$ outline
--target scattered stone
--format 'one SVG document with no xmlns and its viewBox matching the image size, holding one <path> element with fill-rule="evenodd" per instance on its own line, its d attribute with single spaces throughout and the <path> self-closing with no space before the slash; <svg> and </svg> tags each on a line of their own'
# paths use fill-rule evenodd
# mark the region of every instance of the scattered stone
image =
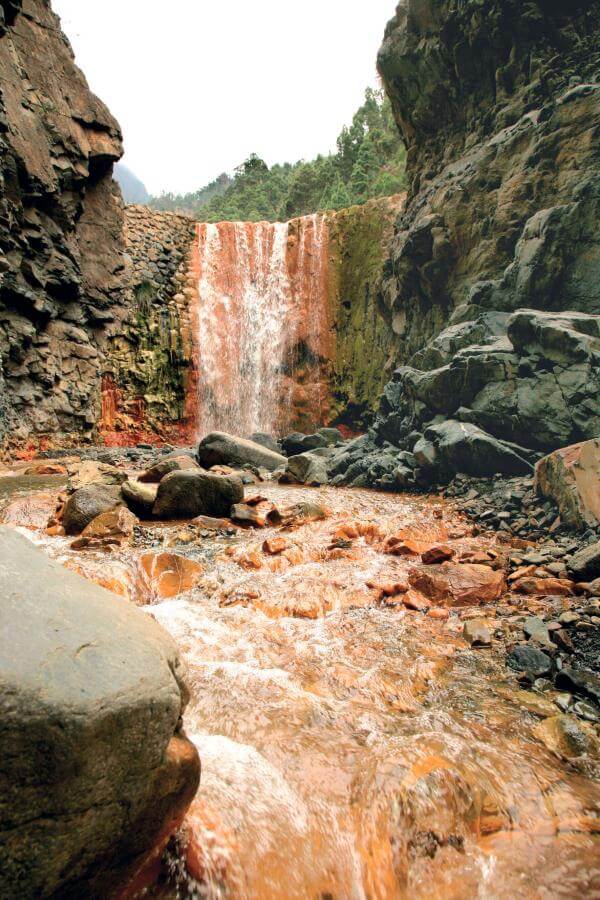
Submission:
<svg viewBox="0 0 600 900">
<path fill-rule="evenodd" d="M 149 603 L 174 597 L 193 588 L 197 585 L 204 573 L 204 567 L 199 563 L 178 554 L 167 552 L 143 554 L 139 559 L 139 574 L 136 589 L 138 600 L 144 603 Z"/>
<path fill-rule="evenodd" d="M 69 489 L 75 490 L 88 485 L 121 485 L 127 478 L 127 473 L 123 470 L 111 465 L 91 460 L 86 460 L 70 463 L 67 467 L 69 478 Z"/>
<path fill-rule="evenodd" d="M 570 715 L 560 714 L 544 720 L 534 727 L 533 732 L 536 737 L 545 744 L 548 749 L 559 757 L 569 760 L 579 757 L 585 754 L 595 759 L 600 756 L 600 742 L 591 726 L 578 721 Z"/>
<path fill-rule="evenodd" d="M 427 565 L 437 564 L 446 561 L 450 560 L 455 556 L 455 551 L 450 547 L 443 545 L 437 545 L 432 547 L 421 554 L 421 561 Z"/>
<path fill-rule="evenodd" d="M 261 528 L 266 526 L 268 513 L 272 507 L 266 503 L 261 505 L 245 503 L 234 504 L 231 508 L 230 517 L 233 522 L 240 525 Z"/>
<path fill-rule="evenodd" d="M 529 644 L 524 644 L 516 647 L 508 654 L 506 662 L 509 667 L 516 671 L 524 673 L 531 683 L 537 678 L 546 676 L 551 674 L 553 666 L 551 658 L 544 652 Z"/>
<path fill-rule="evenodd" d="M 175 471 L 201 470 L 196 462 L 188 456 L 179 456 L 161 460 L 138 477 L 138 482 L 143 483 L 158 483 L 168 474 Z"/>
<path fill-rule="evenodd" d="M 400 597 L 402 604 L 409 609 L 422 612 L 429 610 L 432 604 L 430 600 L 418 591 L 409 589 L 409 590 L 401 594 Z"/>
<path fill-rule="evenodd" d="M 269 555 L 279 555 L 290 547 L 289 541 L 282 537 L 276 537 L 267 539 L 262 543 L 262 551 Z"/>
<path fill-rule="evenodd" d="M 158 492 L 158 483 L 143 483 L 137 480 L 127 479 L 121 486 L 122 495 L 125 502 L 132 512 L 143 518 L 147 518 L 151 516 Z"/>
<path fill-rule="evenodd" d="M 471 619 L 464 623 L 463 632 L 463 638 L 472 646 L 482 646 L 480 647 L 490 646 L 492 641 L 492 636 L 486 622 L 481 619 Z"/>
<path fill-rule="evenodd" d="M 558 689 L 568 691 L 593 700 L 600 706 L 600 676 L 585 670 L 575 669 L 567 667 L 562 669 L 557 675 L 555 683 Z"/>
<path fill-rule="evenodd" d="M 413 569 L 409 576 L 410 585 L 438 603 L 443 603 L 453 606 L 463 606 L 490 603 L 498 599 L 505 590 L 506 584 L 503 573 L 481 565 L 446 562 L 438 565 L 429 566 L 425 569 Z"/>
<path fill-rule="evenodd" d="M 596 578 L 600 577 L 600 540 L 581 549 L 572 556 L 567 562 L 567 567 L 576 581 L 591 581 Z"/>
</svg>

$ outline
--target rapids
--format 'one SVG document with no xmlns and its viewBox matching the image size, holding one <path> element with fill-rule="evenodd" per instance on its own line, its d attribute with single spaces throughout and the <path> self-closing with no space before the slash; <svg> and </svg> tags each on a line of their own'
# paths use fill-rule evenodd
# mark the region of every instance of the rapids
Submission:
<svg viewBox="0 0 600 900">
<path fill-rule="evenodd" d="M 531 734 L 537 717 L 512 699 L 516 682 L 495 649 L 471 650 L 462 639 L 461 614 L 438 620 L 400 607 L 387 608 L 376 602 L 371 585 L 402 578 L 412 565 L 410 559 L 381 554 L 372 540 L 401 526 L 438 539 L 445 532 L 457 548 L 493 546 L 493 537 L 472 537 L 470 527 L 456 512 L 436 500 L 347 489 L 312 489 L 260 484 L 261 493 L 282 505 L 308 500 L 329 507 L 330 517 L 289 529 L 236 530 L 232 534 L 193 530 L 190 525 L 145 523 L 131 546 L 109 554 L 71 551 L 67 540 L 26 532 L 53 556 L 93 578 L 122 584 L 123 592 L 135 597 L 140 552 L 170 549 L 204 565 L 204 574 L 194 589 L 146 608 L 176 639 L 188 663 L 191 698 L 185 716 L 186 729 L 199 748 L 203 766 L 201 784 L 177 844 L 170 849 L 168 876 L 151 894 L 159 897 L 242 898 L 249 900 L 436 898 L 536 898 L 596 896 L 600 885 L 599 825 L 600 793 L 586 764 L 566 764 L 548 752 Z M 363 537 L 347 546 L 334 536 L 341 525 L 360 522 Z M 263 554 L 262 542 L 277 535 L 287 540 L 287 558 Z M 502 608 L 478 610 L 502 630 Z"/>
</svg>

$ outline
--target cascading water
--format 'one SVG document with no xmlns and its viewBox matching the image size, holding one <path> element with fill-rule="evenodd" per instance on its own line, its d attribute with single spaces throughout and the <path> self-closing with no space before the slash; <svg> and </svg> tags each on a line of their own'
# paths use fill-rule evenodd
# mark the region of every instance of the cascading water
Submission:
<svg viewBox="0 0 600 900">
<path fill-rule="evenodd" d="M 288 426 L 292 418 L 295 385 L 294 374 L 308 363 L 318 370 L 318 381 L 322 381 L 320 369 L 327 340 L 327 230 L 325 216 L 314 215 L 288 223 L 240 223 L 198 224 L 198 383 L 199 427 L 202 433 L 219 429 L 247 436 L 256 431 L 276 433 Z M 302 348 L 303 359 L 298 359 L 298 347 Z"/>
</svg>

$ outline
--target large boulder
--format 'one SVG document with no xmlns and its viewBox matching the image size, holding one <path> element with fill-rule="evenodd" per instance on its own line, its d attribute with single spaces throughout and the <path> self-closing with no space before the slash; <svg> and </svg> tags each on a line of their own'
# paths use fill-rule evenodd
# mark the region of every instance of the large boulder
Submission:
<svg viewBox="0 0 600 900">
<path fill-rule="evenodd" d="M 0 865 L 3 897 L 109 897 L 160 846 L 182 818 L 197 788 L 200 773 L 197 752 L 181 730 L 181 718 L 187 695 L 182 679 L 182 667 L 174 642 L 151 618 L 122 599 L 52 561 L 17 532 L 0 527 L 0 739 L 3 751 L 0 766 Z"/>
<path fill-rule="evenodd" d="M 326 484 L 330 481 L 327 470 L 327 458 L 329 454 L 327 450 L 322 449 L 321 451 L 306 452 L 290 457 L 287 462 L 286 470 L 282 477 L 282 481 L 293 482 L 315 486 Z"/>
<path fill-rule="evenodd" d="M 173 456 L 160 460 L 140 475 L 138 479 L 139 482 L 153 484 L 158 483 L 168 474 L 175 471 L 188 471 L 199 470 L 198 462 L 186 455 L 180 456 Z"/>
<path fill-rule="evenodd" d="M 76 490 L 68 499 L 63 509 L 63 526 L 67 535 L 75 535 L 81 533 L 86 526 L 99 515 L 115 508 L 123 503 L 120 485 L 90 484 Z"/>
<path fill-rule="evenodd" d="M 154 505 L 156 501 L 158 490 L 158 483 L 147 483 L 133 479 L 129 479 L 121 485 L 121 491 L 123 499 L 131 511 L 142 518 L 151 516 Z"/>
<path fill-rule="evenodd" d="M 198 460 L 201 466 L 208 468 L 214 465 L 226 465 L 234 467 L 246 467 L 263 468 L 272 471 L 286 464 L 286 457 L 265 447 L 258 443 L 221 432 L 212 432 L 200 441 L 198 449 Z"/>
<path fill-rule="evenodd" d="M 322 433 L 304 434 L 300 432 L 294 432 L 284 437 L 281 442 L 282 449 L 285 455 L 289 457 L 295 456 L 310 451 L 328 446 L 329 442 L 328 437 Z"/>
<path fill-rule="evenodd" d="M 154 516 L 161 518 L 194 518 L 200 515 L 215 517 L 228 517 L 233 505 L 244 499 L 244 488 L 240 479 L 234 476 L 224 476 L 202 471 L 177 471 L 166 475 L 160 483 L 153 511 Z"/>
<path fill-rule="evenodd" d="M 449 477 L 456 472 L 460 472 L 478 477 L 500 474 L 515 475 L 531 473 L 532 466 L 518 450 L 493 437 L 474 425 L 450 419 L 426 429 L 423 437 L 414 445 L 413 452 L 416 462 L 422 469 L 436 473 L 440 478 Z"/>
<path fill-rule="evenodd" d="M 600 577 L 600 541 L 597 541 L 577 551 L 567 562 L 567 566 L 572 576 L 579 582 L 590 582 L 599 577 Z"/>
<path fill-rule="evenodd" d="M 537 463 L 535 471 L 535 482 L 537 490 L 541 495 L 552 499 L 558 507 L 562 521 L 580 530 L 600 524 L 600 439 L 596 438 L 560 449 L 548 455 Z"/>
</svg>

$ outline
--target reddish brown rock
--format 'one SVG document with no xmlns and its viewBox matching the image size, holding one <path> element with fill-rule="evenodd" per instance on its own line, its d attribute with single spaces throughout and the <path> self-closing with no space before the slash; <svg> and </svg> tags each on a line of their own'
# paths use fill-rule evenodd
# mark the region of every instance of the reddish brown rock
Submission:
<svg viewBox="0 0 600 900">
<path fill-rule="evenodd" d="M 493 602 L 501 596 L 506 586 L 503 574 L 486 566 L 465 563 L 461 564 L 446 562 L 441 564 L 429 566 L 425 569 L 413 569 L 408 577 L 411 587 L 419 591 L 432 600 L 452 606 L 467 606 Z"/>
<path fill-rule="evenodd" d="M 556 450 L 538 462 L 535 471 L 535 486 L 541 495 L 552 499 L 557 504 L 562 521 L 578 529 L 597 525 L 600 521 L 600 437 Z"/>
<path fill-rule="evenodd" d="M 177 554 L 168 552 L 156 553 L 149 553 L 140 556 L 137 589 L 138 599 L 144 602 L 170 598 L 189 590 L 197 585 L 204 572 L 204 567 L 199 563 Z"/>
<path fill-rule="evenodd" d="M 406 608 L 417 611 L 425 611 L 429 610 L 432 604 L 429 599 L 417 590 L 409 590 L 401 596 L 401 601 Z"/>
<path fill-rule="evenodd" d="M 284 537 L 274 537 L 264 541 L 262 546 L 263 552 L 269 555 L 278 555 L 289 548 L 289 543 Z"/>
<path fill-rule="evenodd" d="M 421 559 L 424 564 L 429 565 L 441 563 L 452 559 L 456 552 L 451 548 L 445 545 L 438 545 L 433 547 L 432 547 L 421 554 Z"/>
<path fill-rule="evenodd" d="M 574 592 L 574 583 L 567 579 L 561 579 L 549 577 L 544 578 L 532 577 L 524 577 L 517 581 L 512 585 L 512 589 L 519 593 L 531 595 L 560 596 L 571 596 Z"/>
</svg>

